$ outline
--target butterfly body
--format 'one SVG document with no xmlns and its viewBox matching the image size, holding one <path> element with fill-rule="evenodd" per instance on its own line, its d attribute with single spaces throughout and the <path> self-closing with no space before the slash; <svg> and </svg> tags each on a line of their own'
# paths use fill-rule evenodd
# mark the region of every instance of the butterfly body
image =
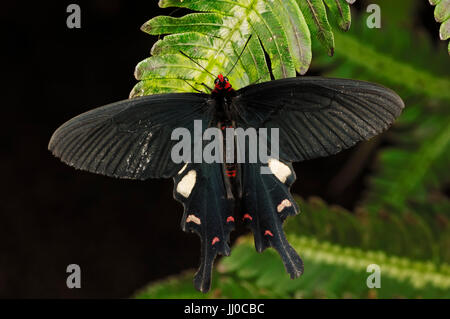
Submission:
<svg viewBox="0 0 450 319">
<path fill-rule="evenodd" d="M 237 152 L 235 145 L 237 145 L 234 134 L 226 134 L 226 130 L 229 129 L 234 130 L 236 127 L 236 121 L 238 117 L 237 107 L 233 103 L 233 99 L 236 95 L 236 91 L 233 89 L 229 79 L 221 74 L 220 73 L 214 81 L 215 86 L 211 93 L 211 98 L 212 102 L 210 104 L 214 109 L 214 113 L 213 117 L 218 121 L 216 125 L 222 132 L 223 141 L 222 145 L 223 157 L 222 166 L 223 176 L 223 180 L 226 190 L 226 195 L 228 199 L 240 200 L 242 196 L 242 190 L 240 166 L 237 162 L 236 156 Z M 228 150 L 226 146 L 230 142 L 229 139 L 233 139 L 231 144 L 234 145 L 233 150 Z M 232 157 L 231 161 L 227 160 L 227 151 L 230 152 L 234 155 L 228 157 Z M 214 125 L 213 122 L 210 126 Z"/>
</svg>

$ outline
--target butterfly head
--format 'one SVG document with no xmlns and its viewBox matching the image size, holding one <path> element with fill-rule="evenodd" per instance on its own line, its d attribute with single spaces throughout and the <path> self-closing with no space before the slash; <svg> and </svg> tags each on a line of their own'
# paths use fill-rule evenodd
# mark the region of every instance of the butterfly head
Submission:
<svg viewBox="0 0 450 319">
<path fill-rule="evenodd" d="M 219 74 L 214 83 L 215 83 L 215 90 L 217 91 L 226 90 L 230 90 L 232 86 L 231 85 L 229 82 L 229 79 L 221 74 Z"/>
</svg>

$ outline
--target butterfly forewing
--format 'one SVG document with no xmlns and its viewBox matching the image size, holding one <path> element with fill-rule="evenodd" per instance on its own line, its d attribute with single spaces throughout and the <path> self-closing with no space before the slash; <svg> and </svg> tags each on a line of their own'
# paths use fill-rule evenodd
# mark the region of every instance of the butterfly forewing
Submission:
<svg viewBox="0 0 450 319">
<path fill-rule="evenodd" d="M 239 90 L 233 102 L 240 111 L 239 125 L 244 126 L 275 128 L 279 129 L 279 138 L 280 158 L 287 161 L 301 161 L 335 154 L 342 150 L 352 146 L 359 141 L 366 140 L 380 133 L 388 128 L 400 114 L 404 107 L 403 100 L 394 92 L 379 85 L 362 81 L 343 79 L 334 79 L 315 77 L 298 77 L 267 82 L 246 87 Z"/>
<path fill-rule="evenodd" d="M 49 150 L 67 164 L 76 168 L 96 173 L 119 178 L 142 179 L 165 177 L 173 177 L 181 168 L 184 163 L 174 163 L 171 159 L 171 149 L 178 142 L 170 139 L 174 129 L 181 127 L 193 132 L 194 119 L 210 123 L 203 111 L 209 95 L 189 93 L 165 94 L 142 97 L 126 100 L 100 107 L 82 114 L 68 121 L 55 131 L 49 143 Z"/>
</svg>

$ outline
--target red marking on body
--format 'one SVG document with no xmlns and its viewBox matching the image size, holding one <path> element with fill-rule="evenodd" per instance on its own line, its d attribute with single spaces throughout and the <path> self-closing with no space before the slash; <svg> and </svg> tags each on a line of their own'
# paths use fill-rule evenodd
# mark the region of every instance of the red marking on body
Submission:
<svg viewBox="0 0 450 319">
<path fill-rule="evenodd" d="M 221 74 L 219 74 L 215 82 L 215 87 L 212 93 L 217 93 L 220 91 L 226 90 L 227 91 L 231 91 L 233 90 L 231 84 L 230 84 L 228 79 Z"/>
<path fill-rule="evenodd" d="M 252 221 L 252 217 L 248 214 L 245 214 L 243 217 L 244 221 L 246 219 L 250 219 L 248 220 Z"/>
<path fill-rule="evenodd" d="M 212 241 L 212 245 L 213 245 L 221 240 L 217 237 L 214 237 Z"/>
<path fill-rule="evenodd" d="M 273 237 L 273 233 L 269 230 L 266 230 L 264 234 L 265 236 L 269 235 L 269 236 Z"/>
<path fill-rule="evenodd" d="M 233 216 L 228 216 L 227 221 L 226 219 L 227 223 L 232 222 L 234 222 L 235 221 Z"/>
<path fill-rule="evenodd" d="M 236 170 L 226 170 L 226 173 L 228 177 L 236 177 Z"/>
</svg>

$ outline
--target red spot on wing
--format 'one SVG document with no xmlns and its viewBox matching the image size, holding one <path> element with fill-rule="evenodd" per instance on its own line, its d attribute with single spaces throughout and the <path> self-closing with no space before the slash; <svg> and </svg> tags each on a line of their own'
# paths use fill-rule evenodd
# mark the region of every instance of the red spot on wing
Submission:
<svg viewBox="0 0 450 319">
<path fill-rule="evenodd" d="M 227 221 L 226 219 L 227 223 L 232 222 L 234 222 L 235 221 L 233 216 L 228 216 Z"/>
<path fill-rule="evenodd" d="M 267 235 L 273 237 L 273 233 L 269 230 L 266 230 L 264 234 L 266 237 Z"/>
<path fill-rule="evenodd" d="M 244 221 L 245 219 L 249 219 L 251 222 L 252 218 L 249 214 L 245 214 L 243 217 Z"/>
<path fill-rule="evenodd" d="M 221 240 L 217 237 L 214 237 L 212 241 L 212 245 L 213 245 Z"/>
</svg>

